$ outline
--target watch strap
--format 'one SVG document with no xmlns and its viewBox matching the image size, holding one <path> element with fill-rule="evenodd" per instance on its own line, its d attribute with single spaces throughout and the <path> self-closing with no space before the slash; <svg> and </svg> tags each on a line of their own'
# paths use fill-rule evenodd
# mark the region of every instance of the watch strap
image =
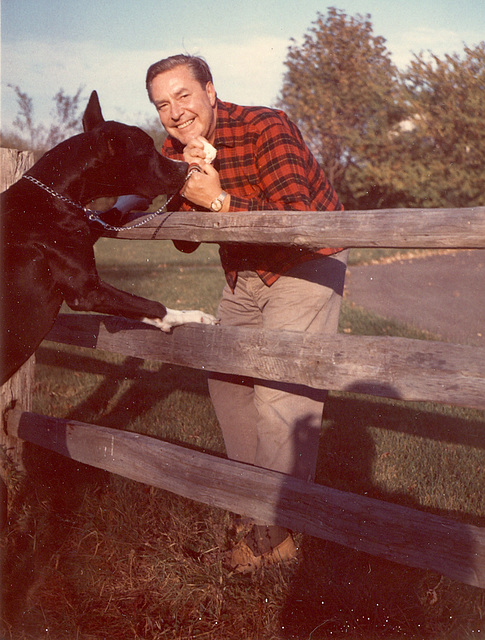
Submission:
<svg viewBox="0 0 485 640">
<path fill-rule="evenodd" d="M 224 201 L 228 194 L 224 191 L 222 191 L 218 197 L 211 203 L 211 207 L 210 208 L 214 211 L 219 211 L 222 207 Z"/>
</svg>

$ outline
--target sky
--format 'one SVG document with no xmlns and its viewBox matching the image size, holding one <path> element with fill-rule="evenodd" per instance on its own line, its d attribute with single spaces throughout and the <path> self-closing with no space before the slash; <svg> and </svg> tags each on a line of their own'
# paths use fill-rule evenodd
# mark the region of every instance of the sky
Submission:
<svg viewBox="0 0 485 640">
<path fill-rule="evenodd" d="M 370 14 L 374 35 L 384 37 L 394 63 L 403 70 L 416 53 L 429 51 L 441 57 L 446 53 L 463 53 L 463 45 L 474 46 L 485 39 L 485 0 L 335 0 L 329 3 L 311 0 L 184 0 L 1 0 L 1 130 L 9 131 L 17 112 L 16 97 L 9 84 L 17 85 L 33 99 L 35 123 L 49 123 L 54 95 L 62 88 L 67 95 L 74 95 L 80 86 L 86 99 L 94 88 L 98 91 L 105 118 L 140 125 L 156 118 L 154 107 L 149 103 L 145 88 L 145 73 L 150 64 L 166 56 L 181 53 L 202 55 L 211 67 L 220 99 L 243 104 L 273 106 L 282 85 L 287 50 L 292 38 L 299 44 L 320 13 L 325 15 L 329 6 L 333 6 L 352 16 Z"/>
</svg>

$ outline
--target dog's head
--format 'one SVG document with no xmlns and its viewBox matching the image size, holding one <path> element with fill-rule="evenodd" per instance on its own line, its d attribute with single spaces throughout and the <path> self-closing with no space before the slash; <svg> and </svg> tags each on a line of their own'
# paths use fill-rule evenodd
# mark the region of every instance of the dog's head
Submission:
<svg viewBox="0 0 485 640">
<path fill-rule="evenodd" d="M 101 171 L 105 187 L 103 195 L 137 194 L 152 199 L 158 195 L 175 193 L 181 188 L 186 178 L 188 166 L 185 162 L 178 162 L 164 157 L 156 149 L 152 138 L 140 128 L 112 121 L 105 121 L 96 90 L 91 95 L 83 117 L 83 127 L 86 134 L 91 138 L 90 144 L 97 161 L 93 168 L 98 175 Z M 105 193 L 107 187 L 110 193 Z"/>
</svg>

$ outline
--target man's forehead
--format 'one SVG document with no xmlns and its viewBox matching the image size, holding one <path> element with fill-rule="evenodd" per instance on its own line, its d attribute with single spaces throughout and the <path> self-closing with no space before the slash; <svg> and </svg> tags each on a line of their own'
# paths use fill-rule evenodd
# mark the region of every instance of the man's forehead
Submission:
<svg viewBox="0 0 485 640">
<path fill-rule="evenodd" d="M 178 93 L 188 88 L 192 88 L 194 84 L 200 86 L 197 80 L 193 76 L 190 70 L 185 66 L 181 65 L 158 75 L 154 78 L 153 84 L 156 84 L 160 89 Z"/>
</svg>

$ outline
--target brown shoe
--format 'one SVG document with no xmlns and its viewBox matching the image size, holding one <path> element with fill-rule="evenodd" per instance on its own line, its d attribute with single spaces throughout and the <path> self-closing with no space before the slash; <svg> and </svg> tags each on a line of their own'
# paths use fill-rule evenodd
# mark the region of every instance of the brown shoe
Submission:
<svg viewBox="0 0 485 640">
<path fill-rule="evenodd" d="M 263 566 L 267 566 L 289 561 L 296 557 L 297 553 L 297 549 L 292 536 L 289 533 L 286 538 L 280 543 L 274 547 L 263 553 L 258 554 L 250 548 L 244 538 L 229 551 L 226 553 L 224 558 L 227 568 L 237 573 L 249 574 L 254 572 Z"/>
</svg>

